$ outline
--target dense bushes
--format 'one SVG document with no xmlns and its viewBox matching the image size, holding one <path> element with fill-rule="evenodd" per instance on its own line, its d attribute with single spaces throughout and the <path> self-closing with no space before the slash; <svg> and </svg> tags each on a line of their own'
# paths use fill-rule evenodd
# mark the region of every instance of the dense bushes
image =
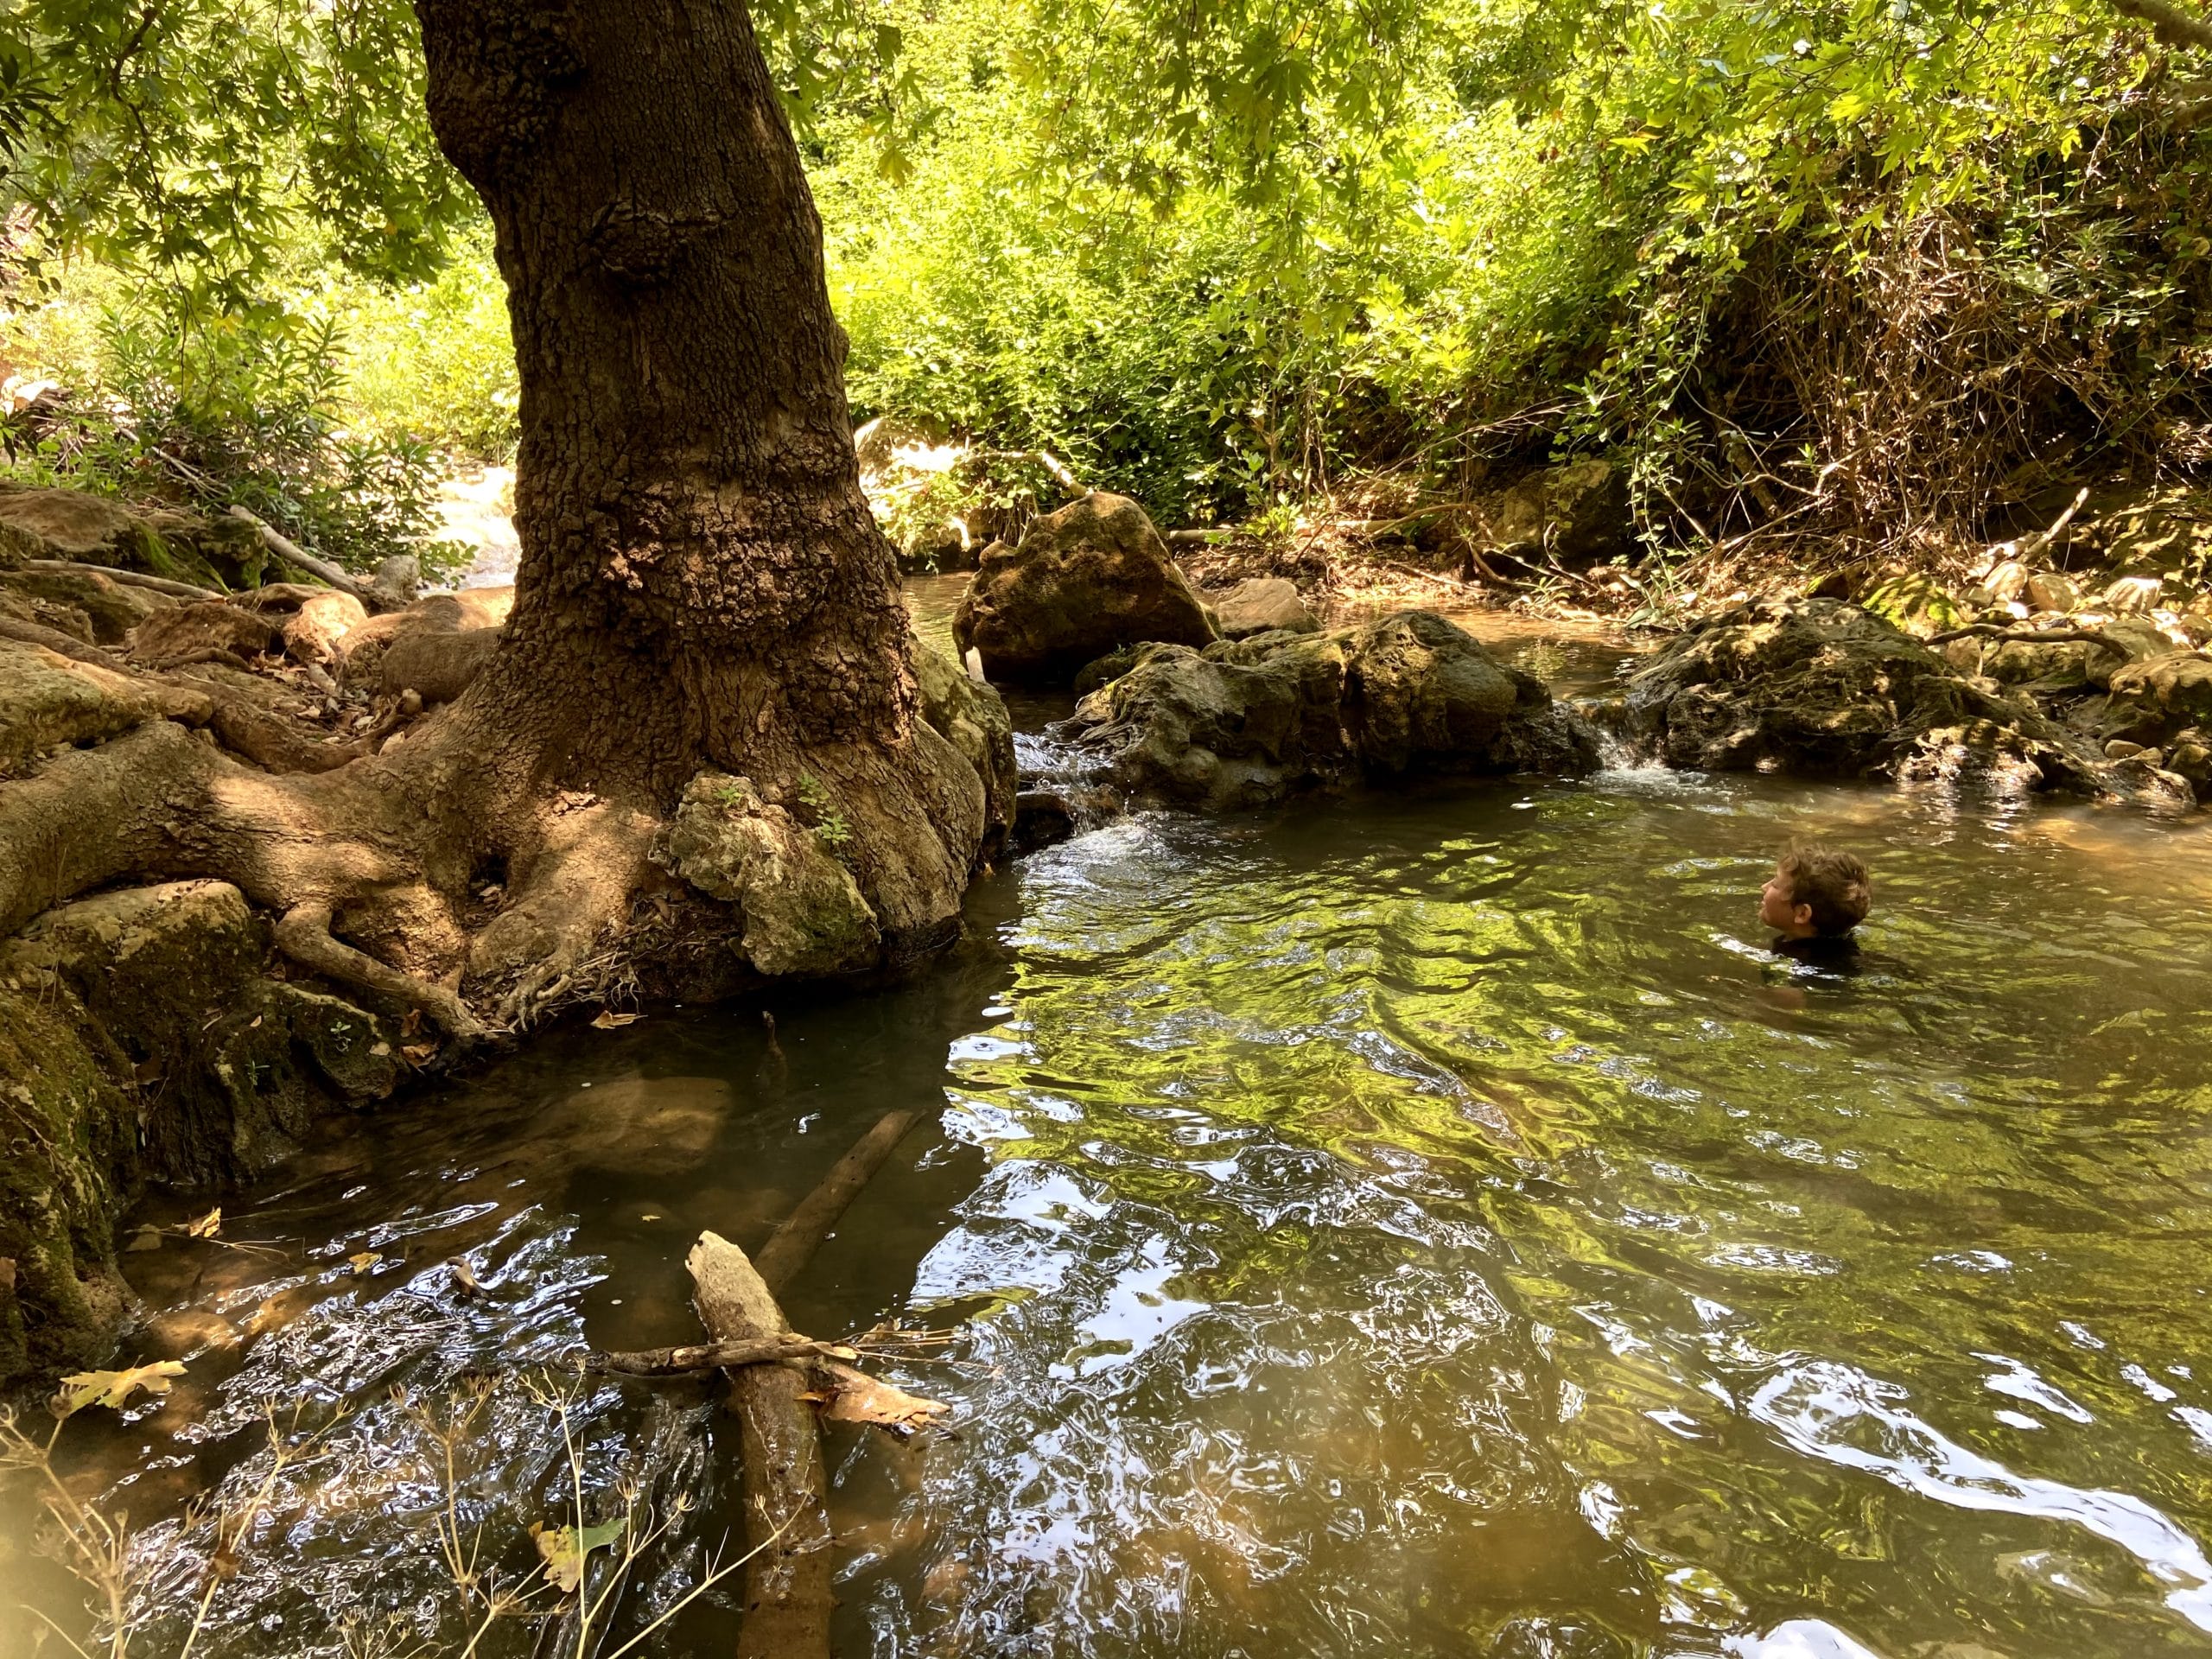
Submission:
<svg viewBox="0 0 2212 1659">
<path fill-rule="evenodd" d="M 1136 494 L 1167 519 L 1241 518 L 1385 467 L 1459 495 L 1491 460 L 1597 449 L 1627 458 L 1649 539 L 1691 547 L 1796 537 L 1869 556 L 1929 557 L 2037 505 L 2056 476 L 2187 472 L 2206 459 L 2212 264 L 2199 89 L 2169 48 L 2096 0 L 1783 0 L 1783 3 L 1376 0 L 1332 9 L 1167 8 L 1162 0 L 1033 0 L 1019 10 L 893 0 L 874 9 L 756 8 L 792 92 L 821 207 L 855 413 L 922 416 L 998 448 L 1051 450 L 1088 483 Z M 404 532 L 404 491 L 350 523 L 335 505 L 361 476 L 499 454 L 514 430 L 504 308 L 480 227 L 461 233 L 435 280 L 412 267 L 445 199 L 413 147 L 398 143 L 397 264 L 296 212 L 279 254 L 248 262 L 257 292 L 293 295 L 282 305 L 226 304 L 223 334 L 182 325 L 151 296 L 214 291 L 190 282 L 75 298 L 76 324 L 45 326 L 54 373 L 125 407 L 135 451 L 251 472 L 273 512 L 364 547 Z"/>
</svg>

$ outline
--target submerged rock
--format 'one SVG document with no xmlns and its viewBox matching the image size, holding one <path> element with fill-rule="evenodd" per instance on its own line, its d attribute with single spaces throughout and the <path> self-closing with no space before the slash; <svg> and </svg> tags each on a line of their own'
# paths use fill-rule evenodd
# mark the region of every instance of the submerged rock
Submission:
<svg viewBox="0 0 2212 1659">
<path fill-rule="evenodd" d="M 1662 652 L 1630 680 L 1624 707 L 1624 735 L 1636 749 L 1673 766 L 1708 770 L 1773 770 L 1802 776 L 1904 780 L 1980 779 L 2019 790 L 2072 791 L 2126 799 L 2179 798 L 2179 782 L 2107 761 L 2091 741 L 2057 725 L 1990 680 L 1967 677 L 1926 646 L 1855 605 L 1829 600 L 1752 601 L 1704 620 Z"/>
<path fill-rule="evenodd" d="M 1149 640 L 1204 646 L 1217 635 L 1194 589 L 1169 556 L 1166 544 L 1140 505 L 1126 498 L 1101 493 L 1032 521 L 1015 548 L 988 550 L 955 616 L 954 634 L 963 653 L 976 648 L 989 677 L 1016 682 L 1066 683 L 1083 665 L 1125 645 Z"/>
<path fill-rule="evenodd" d="M 1223 810 L 1265 804 L 1300 791 L 1411 772 L 1584 772 L 1597 766 L 1596 735 L 1585 720 L 1554 702 L 1541 681 L 1498 662 L 1477 640 L 1432 613 L 1404 612 L 1363 626 L 1313 636 L 1277 632 L 1195 651 L 1181 646 L 1150 646 L 1128 671 L 1086 697 L 1064 730 L 1077 741 L 1105 753 L 1107 779 L 1129 799 Z"/>
</svg>

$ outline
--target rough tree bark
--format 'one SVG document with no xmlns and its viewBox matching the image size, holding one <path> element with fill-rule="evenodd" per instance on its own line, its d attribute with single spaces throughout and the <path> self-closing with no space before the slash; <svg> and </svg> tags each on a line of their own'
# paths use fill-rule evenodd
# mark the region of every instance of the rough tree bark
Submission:
<svg viewBox="0 0 2212 1659">
<path fill-rule="evenodd" d="M 706 769 L 749 779 L 763 801 L 844 823 L 839 847 L 893 953 L 948 931 L 984 828 L 976 772 L 920 716 L 894 562 L 860 490 L 817 217 L 795 147 L 743 7 L 649 0 L 417 0 L 436 137 L 488 207 L 510 302 L 520 385 L 517 601 L 497 652 L 466 694 L 387 751 L 313 779 L 267 776 L 207 747 L 156 741 L 163 769 L 135 782 L 83 756 L 93 792 L 113 797 L 128 845 L 55 855 L 55 830 L 0 801 L 0 913 L 33 913 L 91 879 L 219 874 L 288 916 L 302 960 L 377 993 L 392 989 L 359 952 L 423 983 L 416 1005 L 457 1031 L 454 983 L 513 1020 L 571 986 L 650 875 L 649 854 L 687 781 Z M 495 874 L 506 896 L 488 924 L 468 909 L 472 888 Z"/>
</svg>

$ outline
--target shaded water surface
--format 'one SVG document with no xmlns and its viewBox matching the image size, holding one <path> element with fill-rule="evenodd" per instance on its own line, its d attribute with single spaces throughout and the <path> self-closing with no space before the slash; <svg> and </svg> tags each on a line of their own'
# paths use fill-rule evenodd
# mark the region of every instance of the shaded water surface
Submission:
<svg viewBox="0 0 2212 1659">
<path fill-rule="evenodd" d="M 957 1407 L 957 1432 L 911 1443 L 832 1434 L 841 1652 L 873 1654 L 1713 1656 L 1983 1659 L 2212 1652 L 2211 1128 L 2212 872 L 2202 830 L 2107 813 L 2000 810 L 1925 797 L 1627 772 L 1580 785 L 1440 786 L 1227 822 L 1144 817 L 1062 845 L 980 884 L 963 950 L 900 988 L 781 1000 L 772 1046 L 754 1009 L 658 1013 L 623 1030 L 563 1033 L 454 1096 L 341 1123 L 225 1214 L 224 1236 L 270 1253 L 177 1241 L 127 1259 L 144 1295 L 207 1346 L 162 1409 L 69 1427 L 77 1478 L 130 1509 L 150 1607 L 196 1597 L 209 1525 L 179 1519 L 197 1494 L 239 1500 L 266 1477 L 264 1402 L 352 1414 L 277 1478 L 196 1654 L 338 1653 L 341 1625 L 459 1651 L 471 1628 L 433 1535 L 449 1503 L 436 1407 L 483 1395 L 450 1483 L 452 1514 L 515 1584 L 535 1568 L 525 1527 L 574 1512 L 568 1452 L 536 1370 L 580 1342 L 628 1347 L 691 1338 L 682 1256 L 702 1227 L 754 1246 L 847 1145 L 891 1109 L 925 1115 L 785 1300 L 796 1325 L 830 1336 L 898 1317 L 956 1332 L 944 1363 L 897 1373 Z M 648 1502 L 690 1492 L 702 1506 L 639 1562 L 604 1653 L 676 1599 L 736 1520 L 734 1436 L 696 1389 L 588 1388 L 569 1412 L 592 1518 L 626 1474 Z M 1752 915 L 1775 848 L 1807 834 L 1846 840 L 1875 866 L 1878 907 L 1855 974 L 1805 971 L 1771 956 Z M 718 1589 L 663 1628 L 655 1651 L 726 1655 L 738 1614 Z M 574 1652 L 573 1630 L 497 1624 L 478 1653 Z M 55 1603 L 15 1530 L 0 1574 Z M 141 1650 L 173 1653 L 189 1616 L 168 1615 Z"/>
</svg>

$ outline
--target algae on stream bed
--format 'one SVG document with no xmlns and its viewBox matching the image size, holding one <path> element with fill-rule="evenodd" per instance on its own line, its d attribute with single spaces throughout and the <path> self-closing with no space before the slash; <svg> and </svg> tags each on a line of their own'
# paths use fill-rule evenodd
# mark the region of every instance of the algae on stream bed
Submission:
<svg viewBox="0 0 2212 1659">
<path fill-rule="evenodd" d="M 621 1031 L 562 1033 L 454 1096 L 328 1125 L 304 1154 L 225 1212 L 227 1239 L 275 1241 L 274 1255 L 183 1242 L 126 1261 L 180 1343 L 204 1346 L 166 1407 L 69 1427 L 82 1472 L 148 1527 L 149 1605 L 197 1595 L 197 1548 L 170 1549 L 188 1498 L 254 1479 L 262 1397 L 353 1403 L 321 1459 L 289 1470 L 195 1653 L 335 1654 L 345 1614 L 451 1639 L 462 1625 L 429 1531 L 442 1505 L 434 1444 L 388 1391 L 435 1400 L 473 1368 L 502 1368 L 461 1484 L 461 1513 L 505 1570 L 531 1571 L 528 1523 L 564 1519 L 568 1476 L 552 1420 L 512 1375 L 581 1341 L 625 1348 L 689 1338 L 683 1255 L 704 1227 L 752 1247 L 865 1127 L 900 1105 L 926 1116 L 785 1300 L 801 1327 L 830 1336 L 897 1315 L 959 1331 L 947 1364 L 899 1374 L 957 1408 L 957 1433 L 912 1443 L 832 1437 L 840 1653 L 1727 1655 L 2039 1659 L 2212 1650 L 2212 1342 L 2204 1270 L 2212 1219 L 2212 925 L 2204 829 L 2091 810 L 1988 810 L 1945 796 L 1618 771 L 1580 785 L 1455 785 L 1236 820 L 1143 817 L 1075 840 L 981 884 L 969 902 L 978 942 L 893 991 L 779 1000 L 776 1047 L 750 1012 L 655 1014 Z M 630 1627 L 674 1596 L 735 1519 L 734 1434 L 692 1392 L 590 1389 L 575 1409 L 588 1477 L 603 1491 L 650 1447 L 662 1486 L 705 1501 L 628 1599 Z M 1781 842 L 1817 833 L 1865 853 L 1877 888 L 1866 972 L 1845 980 L 1786 972 L 1755 928 L 1757 892 Z M 719 1592 L 685 1611 L 658 1652 L 726 1655 L 737 1612 Z M 16 1543 L 0 1545 L 0 1592 L 70 1603 Z M 168 1614 L 132 1650 L 172 1652 L 188 1618 Z M 486 1288 L 465 1298 L 443 1262 L 461 1254 Z M 531 1652 L 519 1622 L 477 1651 Z"/>
</svg>

